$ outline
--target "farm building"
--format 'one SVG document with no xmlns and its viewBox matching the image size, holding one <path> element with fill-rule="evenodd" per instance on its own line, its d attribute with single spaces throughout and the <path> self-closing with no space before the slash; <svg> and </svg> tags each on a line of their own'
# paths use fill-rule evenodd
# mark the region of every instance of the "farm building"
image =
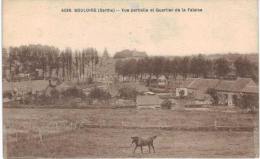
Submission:
<svg viewBox="0 0 260 159">
<path fill-rule="evenodd" d="M 186 80 L 184 81 L 186 82 L 181 83 L 179 88 L 178 86 L 176 89 L 176 96 L 179 97 L 180 95 L 180 91 L 182 91 L 184 92 L 184 96 L 186 96 L 190 95 L 196 98 L 203 97 L 203 96 L 209 88 L 214 88 L 217 84 L 219 81 L 216 79 L 207 79 L 195 78 L 191 78 Z"/>
<path fill-rule="evenodd" d="M 257 94 L 258 92 L 258 87 L 254 81 L 252 79 L 248 78 L 238 78 L 237 80 L 231 81 L 225 80 L 221 80 L 215 88 L 218 93 L 219 99 L 219 103 L 222 104 L 230 106 L 233 106 L 237 104 L 236 102 L 240 95 L 245 93 L 250 94 Z"/>
<path fill-rule="evenodd" d="M 158 95 L 139 95 L 141 96 L 137 96 L 136 101 L 136 105 L 138 109 L 147 108 L 151 108 L 155 109 L 156 108 L 160 108 L 160 105 L 162 101 L 162 99 L 160 99 Z"/>
<path fill-rule="evenodd" d="M 252 79 L 248 78 L 238 78 L 235 80 L 212 79 L 204 79 L 198 78 L 196 79 L 188 79 L 188 82 L 183 82 L 183 83 L 179 85 L 181 86 L 176 88 L 176 97 L 180 96 L 180 91 L 183 90 L 184 94 L 184 96 L 190 96 L 197 100 L 201 101 L 206 100 L 210 100 L 210 98 L 208 98 L 207 91 L 209 89 L 215 89 L 217 92 L 219 99 L 219 104 L 225 105 L 232 106 L 236 105 L 236 102 L 240 95 L 245 93 L 250 94 L 257 94 L 258 92 L 258 87 L 254 81 Z"/>
<path fill-rule="evenodd" d="M 150 81 L 150 86 L 154 87 L 158 87 L 165 88 L 167 85 L 168 87 L 168 78 L 167 80 L 166 76 L 162 75 L 158 77 L 154 75 L 150 76 L 146 76 L 142 78 L 147 82 L 147 85 Z"/>
<path fill-rule="evenodd" d="M 169 89 L 170 87 L 173 92 L 173 95 L 177 97 L 181 96 L 180 95 L 181 90 L 182 91 L 184 92 L 184 96 L 188 96 L 188 91 L 187 86 L 196 79 L 194 78 L 188 78 L 184 80 L 185 79 L 183 79 L 177 78 L 179 79 L 169 81 Z"/>
<path fill-rule="evenodd" d="M 158 86 L 161 87 L 166 87 L 168 84 L 168 79 L 163 75 L 161 75 L 158 79 Z"/>
</svg>

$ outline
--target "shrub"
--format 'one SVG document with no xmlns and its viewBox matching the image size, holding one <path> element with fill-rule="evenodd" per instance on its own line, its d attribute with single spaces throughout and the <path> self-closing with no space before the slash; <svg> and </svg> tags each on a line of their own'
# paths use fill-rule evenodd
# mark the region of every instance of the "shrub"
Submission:
<svg viewBox="0 0 260 159">
<path fill-rule="evenodd" d="M 249 109 L 251 112 L 258 108 L 258 96 L 256 95 L 245 94 L 241 96 L 238 103 L 239 103 L 239 107 L 243 109 Z"/>
<path fill-rule="evenodd" d="M 51 96 L 50 97 L 51 103 L 55 103 L 59 98 L 60 92 L 58 90 L 54 89 L 52 89 L 50 93 Z"/>
<path fill-rule="evenodd" d="M 37 98 L 37 102 L 42 105 L 49 104 L 50 103 L 48 97 L 44 94 L 40 94 Z"/>
<path fill-rule="evenodd" d="M 93 82 L 93 78 L 92 77 L 88 77 L 87 80 L 87 84 L 92 84 Z"/>
<path fill-rule="evenodd" d="M 71 97 L 85 99 L 86 97 L 86 96 L 82 89 L 78 89 L 77 87 L 73 87 L 69 88 L 62 92 L 62 95 L 65 97 Z"/>
<path fill-rule="evenodd" d="M 207 91 L 207 95 L 208 94 L 212 97 L 213 101 L 213 104 L 218 104 L 219 99 L 217 93 L 217 91 L 215 89 L 211 88 L 210 87 Z"/>
<path fill-rule="evenodd" d="M 129 87 L 124 87 L 119 89 L 119 94 L 120 98 L 131 99 L 136 99 L 138 93 L 135 88 Z"/>
<path fill-rule="evenodd" d="M 91 99 L 106 100 L 110 99 L 111 97 L 110 93 L 104 90 L 97 87 L 94 87 L 94 88 L 90 90 L 89 97 Z"/>
<path fill-rule="evenodd" d="M 172 103 L 170 100 L 167 99 L 165 100 L 161 103 L 161 107 L 165 109 L 171 109 Z"/>
<path fill-rule="evenodd" d="M 181 99 L 185 98 L 184 97 L 184 93 L 185 94 L 184 90 L 180 90 L 179 93 Z"/>
<path fill-rule="evenodd" d="M 12 93 L 9 91 L 4 91 L 3 94 L 4 99 L 5 98 L 12 99 Z"/>
</svg>

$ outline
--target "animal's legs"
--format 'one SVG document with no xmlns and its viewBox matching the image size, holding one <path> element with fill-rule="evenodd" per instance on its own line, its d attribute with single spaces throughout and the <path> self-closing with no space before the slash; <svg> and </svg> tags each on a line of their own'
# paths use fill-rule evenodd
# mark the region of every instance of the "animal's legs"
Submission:
<svg viewBox="0 0 260 159">
<path fill-rule="evenodd" d="M 141 151 L 143 154 L 143 149 L 141 145 L 140 148 L 141 146 Z"/>
<path fill-rule="evenodd" d="M 149 149 L 149 154 L 150 152 L 150 145 L 148 145 Z"/>
<path fill-rule="evenodd" d="M 152 147 L 155 154 L 155 150 L 153 144 L 151 145 Z"/>
<path fill-rule="evenodd" d="M 137 148 L 137 146 L 135 146 L 133 153 L 135 153 L 135 152 Z"/>
</svg>

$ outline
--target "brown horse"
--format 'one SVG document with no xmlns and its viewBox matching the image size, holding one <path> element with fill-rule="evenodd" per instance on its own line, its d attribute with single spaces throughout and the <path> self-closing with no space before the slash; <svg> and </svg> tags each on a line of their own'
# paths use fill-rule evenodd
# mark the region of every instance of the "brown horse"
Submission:
<svg viewBox="0 0 260 159">
<path fill-rule="evenodd" d="M 155 154 L 155 151 L 153 143 L 154 139 L 158 136 L 154 136 L 147 138 L 143 138 L 135 136 L 136 137 L 131 137 L 132 139 L 132 144 L 135 143 L 135 147 L 133 152 L 134 154 L 137 148 L 138 147 L 142 148 L 141 149 L 142 154 L 143 152 L 143 146 L 148 146 L 149 148 L 149 154 L 150 152 L 150 147 L 152 147 Z"/>
</svg>

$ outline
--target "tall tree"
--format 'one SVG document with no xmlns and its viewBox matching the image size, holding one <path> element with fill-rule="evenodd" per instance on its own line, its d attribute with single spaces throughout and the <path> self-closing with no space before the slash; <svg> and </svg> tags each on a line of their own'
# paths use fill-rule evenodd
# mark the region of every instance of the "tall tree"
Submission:
<svg viewBox="0 0 260 159">
<path fill-rule="evenodd" d="M 190 67 L 190 58 L 186 56 L 187 57 L 183 57 L 180 61 L 178 67 L 179 70 L 184 79 L 186 79 L 188 75 Z"/>
<path fill-rule="evenodd" d="M 227 75 L 230 71 L 231 70 L 229 66 L 229 62 L 224 58 L 220 58 L 216 60 L 215 61 L 215 66 L 214 64 L 215 73 L 217 76 L 218 77 L 223 77 Z"/>
<path fill-rule="evenodd" d="M 234 63 L 234 65 L 236 69 L 236 74 L 241 77 L 247 77 L 251 75 L 253 71 L 253 68 L 250 62 L 247 58 L 239 57 Z"/>
</svg>

